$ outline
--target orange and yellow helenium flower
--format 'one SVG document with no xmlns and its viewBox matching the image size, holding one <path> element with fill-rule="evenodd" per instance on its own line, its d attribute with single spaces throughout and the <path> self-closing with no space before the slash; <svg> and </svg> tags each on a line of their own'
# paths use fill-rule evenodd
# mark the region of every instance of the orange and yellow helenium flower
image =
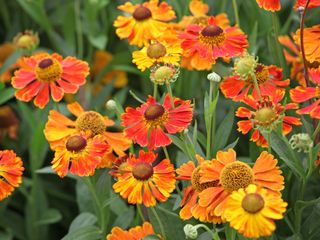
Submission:
<svg viewBox="0 0 320 240">
<path fill-rule="evenodd" d="M 258 83 L 260 91 L 262 95 L 270 95 L 274 93 L 278 89 L 283 89 L 289 85 L 290 81 L 289 79 L 283 80 L 282 70 L 274 65 L 267 66 L 263 64 L 257 64 L 254 73 Z M 255 97 L 258 96 L 256 88 L 254 86 L 254 82 L 251 76 L 246 79 L 236 75 L 225 77 L 221 84 L 220 83 L 220 88 L 222 92 L 226 98 L 230 98 L 235 101 L 239 101 L 249 94 L 251 94 Z"/>
<path fill-rule="evenodd" d="M 174 108 L 171 104 L 169 95 L 166 95 L 162 105 L 156 102 L 156 100 L 151 96 L 149 96 L 147 102 L 135 109 L 131 107 L 127 107 L 124 114 L 121 116 L 122 120 L 122 124 L 125 128 L 125 135 L 141 146 L 148 146 L 149 150 L 168 145 L 172 142 L 167 133 L 174 134 L 182 131 L 188 127 L 192 120 L 193 110 L 190 101 L 186 101 L 176 98 L 173 99 Z"/>
<path fill-rule="evenodd" d="M 0 200 L 2 200 L 10 195 L 13 191 L 16 188 L 21 184 L 22 180 L 22 175 L 24 170 L 23 163 L 20 157 L 17 157 L 15 153 L 11 150 L 3 150 L 5 151 L 0 151 Z"/>
<path fill-rule="evenodd" d="M 281 5 L 280 0 L 256 0 L 260 8 L 262 8 L 269 11 L 279 11 L 281 9 Z"/>
<path fill-rule="evenodd" d="M 179 22 L 179 26 L 181 30 L 183 30 L 188 26 L 191 24 L 206 25 L 208 17 L 207 14 L 209 10 L 209 6 L 201 0 L 191 0 L 189 4 L 189 11 L 190 11 L 192 15 L 190 16 L 183 16 L 181 21 Z"/>
<path fill-rule="evenodd" d="M 118 155 L 121 156 L 125 155 L 125 151 L 130 147 L 131 141 L 124 136 L 123 132 L 111 132 L 106 128 L 113 126 L 115 123 L 107 117 L 103 117 L 102 115 L 97 112 L 93 111 L 86 111 L 81 107 L 79 103 L 75 102 L 67 105 L 68 110 L 75 116 L 76 116 L 76 120 L 74 121 L 68 118 L 55 110 L 51 110 L 44 131 L 47 140 L 49 141 L 51 149 L 55 150 L 59 145 L 64 145 L 65 140 L 72 135 L 77 134 L 81 131 L 90 131 L 93 136 L 98 135 L 102 135 L 107 144 L 110 146 L 109 151 L 106 152 L 99 167 L 112 167 L 112 162 L 116 159 L 115 155 L 113 151 Z"/>
<path fill-rule="evenodd" d="M 254 129 L 250 140 L 254 142 L 259 146 L 268 147 L 268 144 L 266 140 L 262 135 L 261 130 L 267 131 L 271 131 L 276 129 L 281 122 L 282 124 L 282 131 L 285 136 L 292 131 L 292 125 L 298 126 L 303 124 L 302 123 L 299 118 L 291 116 L 286 116 L 285 113 L 286 110 L 297 109 L 298 105 L 294 103 L 290 103 L 285 105 L 281 105 L 281 102 L 286 92 L 278 89 L 273 95 L 267 96 L 263 96 L 263 100 L 261 101 L 258 100 L 251 95 L 244 98 L 242 102 L 246 104 L 250 108 L 244 107 L 239 107 L 236 113 L 236 116 L 242 118 L 247 118 L 247 120 L 241 120 L 237 123 L 238 129 L 242 134 L 246 134 L 252 129 Z"/>
<path fill-rule="evenodd" d="M 148 69 L 154 65 L 158 63 L 171 64 L 178 65 L 178 63 L 180 59 L 182 51 L 182 49 L 179 42 L 174 42 L 176 43 L 169 44 L 163 41 L 164 42 L 162 42 L 155 41 L 150 44 L 146 46 L 139 51 L 134 51 L 132 54 L 133 59 L 132 62 L 136 64 L 138 68 L 142 71 L 145 71 L 145 69 Z"/>
<path fill-rule="evenodd" d="M 217 216 L 222 216 L 226 208 L 226 204 L 227 200 L 233 191 L 237 191 L 241 188 L 245 188 L 252 184 L 267 188 L 274 192 L 274 194 L 280 194 L 280 192 L 284 187 L 284 178 L 281 174 L 281 171 L 277 165 L 277 161 L 274 156 L 265 151 L 260 154 L 252 168 L 246 163 L 236 160 L 236 153 L 232 148 L 227 151 L 218 151 L 216 158 L 204 164 L 201 168 L 200 173 L 200 183 L 206 183 L 214 181 L 219 181 L 219 185 L 214 187 L 210 187 L 202 191 L 199 195 L 199 203 L 201 207 L 207 208 L 207 211 L 212 213 Z"/>
<path fill-rule="evenodd" d="M 145 152 L 140 149 L 139 156 L 131 155 L 127 158 L 127 164 L 120 169 L 122 174 L 118 174 L 117 181 L 112 188 L 131 204 L 143 204 L 147 207 L 154 206 L 156 205 L 156 200 L 163 202 L 169 198 L 170 194 L 175 188 L 175 181 L 176 183 L 174 166 L 171 164 L 169 159 L 164 159 L 155 166 L 153 165 L 157 156 L 152 152 Z"/>
<path fill-rule="evenodd" d="M 64 145 L 58 146 L 55 150 L 55 154 L 54 158 L 52 162 L 52 167 L 57 173 L 61 178 L 65 177 L 69 169 L 71 174 L 81 176 L 89 176 L 93 175 L 95 170 L 101 162 L 101 160 L 105 153 L 109 150 L 109 146 L 101 135 L 97 135 L 91 139 L 90 137 L 91 133 L 80 132 L 80 134 L 72 135 L 66 139 Z"/>
<path fill-rule="evenodd" d="M 111 233 L 107 235 L 106 240 L 140 240 L 149 235 L 153 235 L 155 234 L 154 230 L 152 226 L 149 222 L 144 222 L 142 226 L 133 227 L 127 231 L 122 229 L 119 227 L 114 227 L 111 231 Z M 159 234 L 160 239 L 162 239 L 162 238 Z"/>
<path fill-rule="evenodd" d="M 266 189 L 261 188 L 251 183 L 248 187 L 239 189 L 238 191 L 234 191 L 228 198 L 223 216 L 230 224 L 230 226 L 234 228 L 246 237 L 251 238 L 258 238 L 268 236 L 270 236 L 276 227 L 274 221 L 275 220 L 283 218 L 283 214 L 286 210 L 287 203 L 283 201 L 279 195 L 276 195 Z"/>
<path fill-rule="evenodd" d="M 300 103 L 310 100 L 314 99 L 314 101 L 309 105 L 302 108 L 297 111 L 298 114 L 308 114 L 313 118 L 320 119 L 320 67 L 319 67 L 315 69 L 309 69 L 310 82 L 314 83 L 316 85 L 311 87 L 307 87 L 299 86 L 295 88 L 290 90 L 290 96 L 293 102 Z"/>
<path fill-rule="evenodd" d="M 41 109 L 45 107 L 49 101 L 49 96 L 50 94 L 55 102 L 59 102 L 63 97 L 64 93 L 76 93 L 80 86 L 86 83 L 86 77 L 89 73 L 89 68 L 87 63 L 72 57 L 68 57 L 64 59 L 59 55 L 55 53 L 51 55 L 45 53 L 41 53 L 33 56 L 24 58 L 23 60 L 23 64 L 19 70 L 15 71 L 15 75 L 12 79 L 12 84 L 14 88 L 18 89 L 15 94 L 17 99 L 27 102 L 34 98 L 34 104 Z"/>
<path fill-rule="evenodd" d="M 185 57 L 195 57 L 193 67 L 199 70 L 202 70 L 210 68 L 218 58 L 222 58 L 226 57 L 229 58 L 241 55 L 245 50 L 248 45 L 247 37 L 237 26 L 231 27 L 229 25 L 229 20 L 225 14 L 221 14 L 216 17 L 210 16 L 206 25 L 199 25 L 195 24 L 189 25 L 183 33 L 179 36 L 182 40 L 181 46 L 183 47 Z"/>
<path fill-rule="evenodd" d="M 115 33 L 122 39 L 128 38 L 129 44 L 134 45 L 141 47 L 144 45 L 148 44 L 149 40 L 157 40 L 157 38 L 164 34 L 164 33 L 167 28 L 167 22 L 175 18 L 175 13 L 172 9 L 172 7 L 165 2 L 161 2 L 159 5 L 159 0 L 150 0 L 150 1 L 135 5 L 127 1 L 124 5 L 122 5 L 117 8 L 131 15 L 129 16 L 118 16 L 113 25 L 117 28 Z"/>
<path fill-rule="evenodd" d="M 183 198 L 180 204 L 182 208 L 179 214 L 183 220 L 187 220 L 193 217 L 200 220 L 202 222 L 212 222 L 217 223 L 221 222 L 221 218 L 214 215 L 207 214 L 206 208 L 201 207 L 198 202 L 199 197 L 199 193 L 200 193 L 205 189 L 212 186 L 217 186 L 219 181 L 218 180 L 202 184 L 200 182 L 200 174 L 201 164 L 205 161 L 200 155 L 195 155 L 198 163 L 197 168 L 192 160 L 186 163 L 181 165 L 176 171 L 178 180 L 187 180 L 191 182 L 191 185 L 185 188 L 183 192 Z"/>
</svg>

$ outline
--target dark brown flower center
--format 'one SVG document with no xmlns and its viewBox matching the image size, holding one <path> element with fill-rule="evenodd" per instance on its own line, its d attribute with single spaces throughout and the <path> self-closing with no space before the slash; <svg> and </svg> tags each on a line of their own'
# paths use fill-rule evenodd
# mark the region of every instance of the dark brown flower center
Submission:
<svg viewBox="0 0 320 240">
<path fill-rule="evenodd" d="M 102 134 L 106 129 L 106 125 L 103 116 L 98 113 L 94 111 L 87 111 L 89 112 L 85 112 L 77 118 L 76 122 L 76 126 L 78 130 L 82 131 L 86 131 L 90 130 L 91 131 L 93 135 Z"/>
<path fill-rule="evenodd" d="M 201 32 L 202 35 L 206 37 L 215 37 L 220 35 L 224 32 L 223 31 L 219 26 L 213 25 L 209 25 L 205 27 Z"/>
<path fill-rule="evenodd" d="M 243 198 L 242 203 L 242 208 L 246 211 L 252 214 L 259 212 L 264 206 L 264 200 L 259 194 L 255 193 L 249 193 Z"/>
<path fill-rule="evenodd" d="M 87 146 L 87 142 L 86 139 L 80 136 L 72 136 L 67 140 L 66 147 L 68 151 L 71 151 L 78 152 L 82 150 Z"/>
<path fill-rule="evenodd" d="M 139 163 L 135 165 L 132 170 L 132 173 L 135 179 L 136 178 L 138 180 L 144 181 L 149 179 L 153 174 L 154 173 L 152 165 L 145 163 Z"/>
<path fill-rule="evenodd" d="M 152 16 L 152 12 L 147 8 L 143 6 L 138 6 L 140 7 L 136 8 L 133 14 L 134 19 L 138 21 L 142 21 L 147 19 L 151 17 Z"/>
<path fill-rule="evenodd" d="M 231 193 L 232 192 L 237 190 L 241 188 L 245 188 L 250 184 L 253 182 L 253 174 L 252 170 L 249 165 L 245 163 L 237 161 L 236 161 L 226 165 L 221 171 L 220 180 L 221 183 L 224 188 L 225 189 Z"/>
<path fill-rule="evenodd" d="M 310 68 L 318 68 L 320 66 L 320 62 L 316 61 L 312 62 L 312 63 L 308 61 L 307 62 L 307 66 Z"/>
<path fill-rule="evenodd" d="M 159 104 L 154 104 L 150 106 L 145 110 L 144 116 L 146 120 L 154 120 L 162 116 L 165 112 L 165 110 L 163 106 Z"/>
<path fill-rule="evenodd" d="M 149 45 L 147 49 L 147 56 L 151 58 L 155 58 L 157 59 L 161 57 L 165 56 L 166 52 L 166 48 L 163 44 L 159 43 L 155 43 L 150 45 Z"/>
<path fill-rule="evenodd" d="M 53 63 L 52 59 L 48 58 L 46 59 L 44 59 L 39 62 L 38 66 L 42 69 L 44 69 L 52 65 Z"/>
</svg>

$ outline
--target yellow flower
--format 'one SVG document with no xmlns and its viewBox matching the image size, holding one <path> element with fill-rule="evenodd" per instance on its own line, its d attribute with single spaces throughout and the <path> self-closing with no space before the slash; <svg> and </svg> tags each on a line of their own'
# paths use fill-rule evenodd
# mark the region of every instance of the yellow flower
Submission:
<svg viewBox="0 0 320 240">
<path fill-rule="evenodd" d="M 146 71 L 144 70 L 151 67 L 155 64 L 158 63 L 164 63 L 178 65 L 182 51 L 182 49 L 179 42 L 176 42 L 172 44 L 168 44 L 165 42 L 159 42 L 155 41 L 157 42 L 152 43 L 149 45 L 144 47 L 139 51 L 134 51 L 132 55 L 133 55 L 133 59 L 132 62 L 136 64 L 138 68 L 142 71 Z"/>
<path fill-rule="evenodd" d="M 273 220 L 282 219 L 287 206 L 287 203 L 282 200 L 280 196 L 271 192 L 266 189 L 259 188 L 255 185 L 251 184 L 246 189 L 242 188 L 232 193 L 227 201 L 224 213 L 224 218 L 229 222 L 231 227 L 235 228 L 240 233 L 249 238 L 257 238 L 265 236 L 270 236 L 276 227 Z"/>
</svg>

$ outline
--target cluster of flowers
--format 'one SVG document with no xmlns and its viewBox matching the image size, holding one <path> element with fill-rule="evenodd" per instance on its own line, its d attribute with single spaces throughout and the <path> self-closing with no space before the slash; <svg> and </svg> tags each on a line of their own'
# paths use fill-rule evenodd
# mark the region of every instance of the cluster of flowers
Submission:
<svg viewBox="0 0 320 240">
<path fill-rule="evenodd" d="M 225 97 L 245 105 L 238 108 L 235 116 L 246 119 L 238 122 L 238 130 L 245 135 L 252 130 L 251 140 L 265 148 L 269 144 L 262 134 L 277 129 L 281 123 L 283 135 L 292 131 L 292 125 L 298 126 L 302 124 L 298 117 L 285 115 L 287 110 L 300 108 L 298 103 L 313 99 L 317 99 L 311 105 L 297 110 L 298 114 L 308 114 L 313 118 L 320 118 L 319 86 L 320 82 L 320 48 L 315 38 L 319 39 L 320 25 L 305 29 L 305 49 L 311 80 L 316 86 L 307 86 L 303 74 L 299 44 L 299 29 L 294 37 L 295 45 L 288 36 L 282 37 L 278 40 L 289 49 L 285 51 L 286 60 L 292 64 L 292 78 L 296 77 L 301 85 L 290 91 L 292 103 L 282 104 L 290 79 L 283 79 L 281 69 L 273 65 L 268 66 L 258 62 L 257 58 L 247 53 L 248 42 L 247 37 L 237 25 L 231 26 L 226 14 L 208 16 L 209 6 L 200 0 L 191 0 L 189 5 L 192 16 L 186 16 L 178 23 L 169 21 L 175 19 L 175 13 L 169 4 L 155 0 L 151 0 L 142 4 L 134 5 L 129 2 L 117 7 L 127 14 L 115 19 L 116 35 L 141 49 L 132 53 L 133 61 L 141 71 L 150 70 L 150 80 L 156 85 L 167 85 L 168 93 L 162 101 L 157 101 L 156 96 L 149 96 L 143 104 L 136 108 L 128 107 L 121 116 L 123 131 L 112 132 L 107 129 L 115 124 L 112 120 L 95 111 L 85 111 L 77 101 L 66 106 L 74 116 L 74 121 L 55 110 L 51 110 L 44 131 L 51 148 L 55 152 L 52 167 L 60 177 L 64 177 L 69 173 L 80 176 L 92 176 L 97 168 L 112 168 L 111 174 L 116 180 L 112 188 L 131 204 L 140 204 L 150 207 L 167 200 L 176 187 L 176 180 L 190 181 L 190 185 L 184 189 L 180 215 L 183 220 L 193 217 L 199 221 L 216 223 L 227 222 L 245 236 L 254 238 L 271 235 L 275 228 L 274 220 L 283 218 L 287 204 L 281 199 L 281 191 L 284 187 L 284 179 L 273 155 L 263 151 L 256 160 L 253 167 L 244 162 L 237 160 L 235 150 L 219 151 L 213 160 L 205 160 L 197 154 L 197 165 L 192 160 L 175 169 L 169 158 L 160 160 L 154 151 L 161 147 L 165 148 L 172 143 L 170 135 L 183 132 L 191 124 L 193 116 L 193 106 L 189 100 L 183 100 L 172 96 L 170 84 L 177 79 L 180 67 L 192 70 L 211 70 L 218 58 L 227 63 L 236 58 L 232 75 L 224 78 L 219 87 Z M 42 110 L 49 102 L 50 94 L 54 102 L 60 102 L 66 93 L 75 94 L 85 83 L 90 70 L 87 63 L 72 57 L 63 58 L 56 53 L 50 54 L 41 52 L 23 58 L 11 81 L 13 87 L 17 90 L 15 95 L 18 100 L 28 102 L 34 99 L 34 104 Z M 23 169 L 21 160 L 11 151 L 1 151 L 0 156 L 0 199 L 7 197 L 20 183 Z M 142 226 L 126 231 L 115 227 L 106 239 L 139 239 L 154 232 L 149 222 Z M 280 10 L 280 1 L 256 0 L 260 6 L 268 10 Z M 140 150 L 138 156 L 133 153 L 126 155 L 125 151 L 131 146 L 132 142 L 148 149 L 148 151 Z M 311 7 L 318 6 L 320 1 L 312 1 Z M 297 0 L 297 8 L 306 2 Z"/>
</svg>

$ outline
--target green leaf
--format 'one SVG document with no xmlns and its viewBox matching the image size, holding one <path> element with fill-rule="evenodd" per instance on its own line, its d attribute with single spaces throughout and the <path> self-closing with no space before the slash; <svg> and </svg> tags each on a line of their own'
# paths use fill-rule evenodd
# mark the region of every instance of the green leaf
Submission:
<svg viewBox="0 0 320 240">
<path fill-rule="evenodd" d="M 15 63 L 16 63 L 17 59 L 22 55 L 22 52 L 18 51 L 16 51 L 10 55 L 5 61 L 1 67 L 0 70 L 0 75 L 1 75 L 6 71 Z"/>
<path fill-rule="evenodd" d="M 234 117 L 234 111 L 233 107 L 231 107 L 228 113 L 222 121 L 219 126 L 214 139 L 215 139 L 215 143 L 213 149 L 213 155 L 215 155 L 217 151 L 223 149 L 225 146 L 231 133 L 233 127 Z"/>
<path fill-rule="evenodd" d="M 12 98 L 14 97 L 14 95 L 15 89 L 11 88 L 3 88 L 5 89 L 1 89 L 0 92 L 0 105 L 6 102 Z"/>
<path fill-rule="evenodd" d="M 89 38 L 88 38 L 91 44 L 95 47 L 101 50 L 102 50 L 103 48 L 104 50 L 107 43 L 107 39 L 108 40 L 107 36 L 103 34 L 98 34 L 100 35 L 92 36 L 94 35 L 89 35 Z"/>
<path fill-rule="evenodd" d="M 158 236 L 154 234 L 150 235 L 149 235 L 143 238 L 142 240 L 160 240 L 162 239 Z"/>
<path fill-rule="evenodd" d="M 68 234 L 74 232 L 75 232 L 85 227 L 92 226 L 97 222 L 97 217 L 91 213 L 87 212 L 82 212 L 84 213 L 79 214 L 72 222 L 69 228 Z"/>
<path fill-rule="evenodd" d="M 55 223 L 59 222 L 62 218 L 62 214 L 56 209 L 49 209 L 45 211 L 39 220 L 35 222 L 35 225 L 46 225 Z"/>
<path fill-rule="evenodd" d="M 254 55 L 257 51 L 257 46 L 256 41 L 257 43 L 258 27 L 258 21 L 255 21 L 254 26 L 251 32 L 251 34 L 249 34 L 249 47 L 250 45 L 249 51 L 250 53 L 254 53 Z"/>
<path fill-rule="evenodd" d="M 101 232 L 101 231 L 98 227 L 94 226 L 84 226 L 86 227 L 82 227 L 82 228 L 67 234 L 67 235 L 62 238 L 62 240 L 98 240 L 102 239 Z"/>
</svg>

